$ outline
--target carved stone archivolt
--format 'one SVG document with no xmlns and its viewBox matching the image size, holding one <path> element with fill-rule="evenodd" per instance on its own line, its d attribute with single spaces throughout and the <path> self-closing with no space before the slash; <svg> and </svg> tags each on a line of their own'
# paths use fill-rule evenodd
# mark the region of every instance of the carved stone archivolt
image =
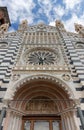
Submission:
<svg viewBox="0 0 84 130">
<path fill-rule="evenodd" d="M 54 83 L 59 84 L 60 88 L 61 86 L 63 90 L 64 89 L 65 92 L 67 89 L 67 92 L 70 98 L 73 99 L 74 99 L 74 95 L 72 91 L 66 83 L 65 83 L 61 80 L 56 77 L 52 77 L 54 76 L 39 74 L 41 75 L 33 75 L 25 78 L 17 82 L 12 88 L 13 89 L 12 94 L 9 95 L 12 96 L 11 98 L 13 98 L 14 93 L 17 91 L 18 91 L 19 88 L 22 88 L 20 87 L 26 84 L 26 83 L 31 81 L 39 79 L 37 80 L 39 81 L 40 80 L 44 80 L 48 81 L 48 80 Z M 10 89 L 10 88 L 9 87 L 9 89 Z"/>
</svg>

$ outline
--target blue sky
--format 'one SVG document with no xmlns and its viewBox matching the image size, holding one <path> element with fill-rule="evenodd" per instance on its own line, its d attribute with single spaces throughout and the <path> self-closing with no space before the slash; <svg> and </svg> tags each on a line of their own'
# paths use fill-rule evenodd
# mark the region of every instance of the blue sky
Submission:
<svg viewBox="0 0 84 130">
<path fill-rule="evenodd" d="M 78 23 L 84 25 L 84 0 L 0 0 L 0 6 L 7 6 L 11 23 L 11 26 L 10 30 L 12 31 L 17 29 L 19 24 L 22 22 L 20 21 L 27 19 L 29 25 L 38 24 L 36 23 L 43 22 L 50 25 L 55 26 L 55 21 L 60 19 L 64 24 L 66 29 L 69 31 L 74 31 L 74 23 Z"/>
</svg>

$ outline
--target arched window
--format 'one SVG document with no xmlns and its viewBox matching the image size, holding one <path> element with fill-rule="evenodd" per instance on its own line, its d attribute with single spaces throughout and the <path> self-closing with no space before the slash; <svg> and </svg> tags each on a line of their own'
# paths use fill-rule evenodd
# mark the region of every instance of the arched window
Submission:
<svg viewBox="0 0 84 130">
<path fill-rule="evenodd" d="M 0 42 L 0 49 L 7 48 L 8 44 L 7 42 Z"/>
<path fill-rule="evenodd" d="M 84 48 L 84 43 L 82 42 L 77 42 L 75 46 L 77 47 L 75 48 L 82 49 Z"/>
</svg>

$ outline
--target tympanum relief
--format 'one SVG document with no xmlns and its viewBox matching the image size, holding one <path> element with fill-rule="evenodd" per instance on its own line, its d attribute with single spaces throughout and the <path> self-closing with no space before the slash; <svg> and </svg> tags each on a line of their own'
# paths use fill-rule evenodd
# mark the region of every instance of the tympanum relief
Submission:
<svg viewBox="0 0 84 130">
<path fill-rule="evenodd" d="M 29 101 L 26 106 L 26 111 L 30 113 L 32 112 L 35 113 L 40 113 L 38 112 L 43 113 L 47 113 L 45 114 L 50 113 L 57 112 L 57 108 L 56 103 L 52 100 L 48 98 L 42 98 L 44 97 L 40 98 L 35 98 Z"/>
</svg>

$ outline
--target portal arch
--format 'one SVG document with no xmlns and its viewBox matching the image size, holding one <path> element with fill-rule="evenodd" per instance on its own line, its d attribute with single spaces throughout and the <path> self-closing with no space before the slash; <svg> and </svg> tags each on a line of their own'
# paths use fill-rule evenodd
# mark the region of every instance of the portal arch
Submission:
<svg viewBox="0 0 84 130">
<path fill-rule="evenodd" d="M 22 79 L 17 81 L 15 84 L 10 84 L 10 87 L 8 89 L 6 93 L 5 98 L 6 100 L 9 96 L 9 99 L 7 100 L 12 100 L 15 94 L 21 87 L 30 82 L 32 82 L 36 80 L 39 80 L 37 81 L 41 80 L 48 81 L 52 82 L 56 84 L 61 88 L 68 94 L 70 99 L 74 99 L 75 97 L 73 92 L 69 86 L 61 79 L 60 79 L 55 76 L 50 75 L 46 74 L 39 74 L 37 75 L 38 74 L 34 75 L 28 76 Z M 12 85 L 12 88 L 11 86 Z"/>
<path fill-rule="evenodd" d="M 74 100 L 74 95 L 70 88 L 61 80 L 53 76 L 48 75 L 44 75 L 40 74 L 42 75 L 35 75 L 27 77 L 19 81 L 12 87 L 14 91 L 12 91 L 12 100 L 10 100 L 9 106 L 8 113 L 10 113 L 10 118 L 8 117 L 11 121 L 11 117 L 15 122 L 18 115 L 19 116 L 18 121 L 21 125 L 18 129 L 18 125 L 13 127 L 15 128 L 13 129 L 23 130 L 25 129 L 21 127 L 25 126 L 23 122 L 22 124 L 22 120 L 25 120 L 28 116 L 28 119 L 30 119 L 29 116 L 34 116 L 38 115 L 38 119 L 39 119 L 45 115 L 44 119 L 45 117 L 45 120 L 47 116 L 52 117 L 54 116 L 59 117 L 59 118 L 61 122 L 62 128 L 60 126 L 60 130 L 71 130 L 77 129 L 74 118 L 74 105 L 75 107 Z M 10 130 L 11 127 L 12 130 L 12 126 L 10 127 L 8 125 L 8 129 L 5 130 Z M 24 117 L 26 118 L 23 118 Z M 30 121 L 31 123 L 31 120 Z M 11 126 L 11 123 L 10 124 Z"/>
</svg>

